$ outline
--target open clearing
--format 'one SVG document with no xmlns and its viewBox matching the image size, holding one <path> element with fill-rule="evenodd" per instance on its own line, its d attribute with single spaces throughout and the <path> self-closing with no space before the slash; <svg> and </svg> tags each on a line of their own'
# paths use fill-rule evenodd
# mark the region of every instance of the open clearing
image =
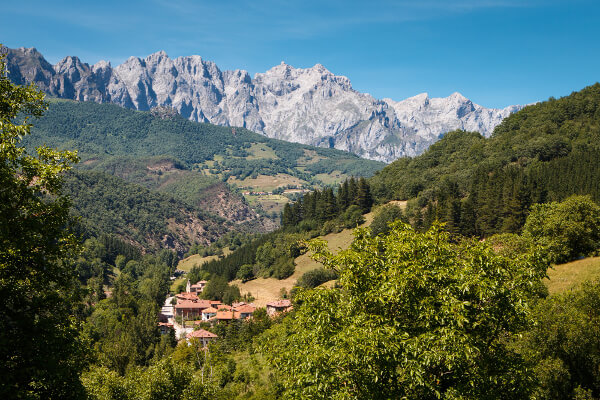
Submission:
<svg viewBox="0 0 600 400">
<path fill-rule="evenodd" d="M 345 180 L 350 177 L 348 175 L 344 174 L 339 171 L 335 170 L 337 171 L 333 171 L 330 173 L 323 173 L 315 175 L 315 178 L 320 180 L 322 182 L 327 185 L 334 185 L 342 183 Z"/>
<path fill-rule="evenodd" d="M 289 200 L 286 196 L 280 195 L 255 195 L 249 196 L 249 195 L 244 197 L 252 207 L 260 205 L 265 212 L 270 213 L 274 212 L 278 214 L 282 212 L 285 205 Z"/>
<path fill-rule="evenodd" d="M 170 290 L 172 293 L 176 293 L 176 290 L 178 286 L 182 283 L 185 283 L 186 279 L 185 277 L 181 277 L 176 279 L 171 283 Z"/>
<path fill-rule="evenodd" d="M 561 293 L 575 288 L 585 281 L 600 279 L 600 257 L 593 257 L 554 266 L 548 270 L 547 274 L 549 278 L 544 281 L 551 295 Z"/>
<path fill-rule="evenodd" d="M 253 143 L 247 151 L 250 155 L 245 158 L 249 160 L 258 159 L 279 159 L 274 150 L 270 147 L 263 143 Z"/>
<path fill-rule="evenodd" d="M 259 175 L 255 178 L 247 178 L 242 180 L 232 177 L 229 178 L 228 183 L 237 185 L 238 187 L 251 188 L 256 191 L 262 191 L 269 192 L 279 187 L 284 187 L 288 185 L 299 186 L 307 183 L 302 180 L 287 174 L 279 173 L 275 176 Z"/>
<path fill-rule="evenodd" d="M 309 253 L 302 255 L 295 259 L 296 266 L 294 274 L 287 278 L 282 280 L 271 278 L 258 278 L 243 284 L 240 280 L 233 281 L 232 284 L 236 284 L 240 288 L 241 294 L 249 293 L 256 299 L 252 302 L 260 307 L 264 307 L 268 302 L 277 300 L 281 298 L 280 294 L 282 288 L 289 292 L 293 287 L 297 280 L 305 273 L 311 270 L 321 267 L 321 264 L 311 259 Z M 352 229 L 346 229 L 338 233 L 331 233 L 321 238 L 328 242 L 329 247 L 334 253 L 342 249 L 347 249 L 351 243 L 353 239 Z M 369 226 L 373 219 L 373 214 L 372 212 L 365 215 L 365 222 L 362 226 Z"/>
<path fill-rule="evenodd" d="M 195 254 L 179 261 L 176 268 L 185 271 L 186 273 L 191 271 L 192 267 L 195 265 L 199 266 L 207 262 L 217 259 L 218 257 L 217 255 L 202 257 L 201 255 Z"/>
</svg>

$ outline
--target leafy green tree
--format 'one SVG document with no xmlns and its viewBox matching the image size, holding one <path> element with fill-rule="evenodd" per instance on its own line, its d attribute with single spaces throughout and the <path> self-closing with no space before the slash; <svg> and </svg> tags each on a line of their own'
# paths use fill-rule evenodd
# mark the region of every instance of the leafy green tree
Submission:
<svg viewBox="0 0 600 400">
<path fill-rule="evenodd" d="M 250 264 L 245 264 L 240 267 L 240 268 L 237 274 L 237 278 L 242 280 L 242 282 L 246 282 L 255 278 L 253 270 L 253 266 Z"/>
<path fill-rule="evenodd" d="M 374 237 L 382 233 L 387 233 L 389 230 L 389 224 L 397 220 L 401 220 L 404 222 L 408 222 L 405 217 L 403 213 L 401 208 L 393 204 L 389 204 L 384 206 L 379 209 L 374 217 L 372 222 L 370 226 L 371 233 Z"/>
<path fill-rule="evenodd" d="M 569 261 L 581 256 L 586 256 L 600 247 L 600 206 L 593 202 L 590 196 L 573 196 L 560 203 L 556 202 L 544 204 L 537 204 L 533 206 L 524 226 L 524 236 L 532 240 L 540 242 L 548 247 L 552 262 L 559 263 Z"/>
<path fill-rule="evenodd" d="M 537 305 L 534 316 L 537 322 L 518 344 L 521 350 L 533 367 L 538 382 L 536 397 L 540 399 L 559 399 L 600 398 L 600 348 L 599 344 L 600 330 L 600 282 L 588 283 L 578 289 L 561 294 L 549 297 Z M 587 391 L 591 392 L 591 397 L 576 397 Z"/>
<path fill-rule="evenodd" d="M 337 274 L 333 271 L 328 269 L 320 268 L 316 268 L 318 269 L 311 270 L 305 273 L 299 278 L 296 285 L 305 288 L 314 288 L 324 283 L 338 278 Z"/>
<path fill-rule="evenodd" d="M 416 233 L 407 225 L 396 223 L 387 236 L 371 236 L 366 229 L 359 229 L 350 248 L 333 256 L 322 241 L 312 242 L 315 258 L 322 261 L 326 267 L 339 272 L 340 288 L 300 290 L 296 297 L 295 314 L 266 333 L 263 342 L 274 368 L 279 372 L 285 390 L 282 398 L 341 399 L 381 399 L 398 398 L 421 399 L 527 399 L 532 383 L 521 357 L 506 346 L 508 342 L 529 326 L 531 319 L 528 299 L 532 296 L 532 284 L 543 278 L 547 266 L 537 251 L 511 257 L 498 256 L 487 244 L 472 240 L 453 244 L 438 225 L 424 233 Z"/>
<path fill-rule="evenodd" d="M 33 86 L 15 86 L 7 78 L 4 58 L 0 55 L 0 398 L 79 398 L 82 392 L 78 377 L 83 361 L 81 344 L 78 338 L 78 322 L 73 312 L 77 299 L 75 269 L 70 265 L 77 248 L 75 237 L 64 228 L 69 222 L 69 201 L 61 192 L 61 176 L 77 158 L 73 152 L 58 152 L 46 147 L 38 147 L 36 156 L 28 154 L 20 144 L 22 138 L 31 132 L 30 117 L 40 117 L 47 107 L 42 93 Z"/>
<path fill-rule="evenodd" d="M 340 217 L 343 223 L 346 228 L 355 228 L 365 222 L 361 209 L 356 205 L 350 205 L 346 210 Z"/>
</svg>

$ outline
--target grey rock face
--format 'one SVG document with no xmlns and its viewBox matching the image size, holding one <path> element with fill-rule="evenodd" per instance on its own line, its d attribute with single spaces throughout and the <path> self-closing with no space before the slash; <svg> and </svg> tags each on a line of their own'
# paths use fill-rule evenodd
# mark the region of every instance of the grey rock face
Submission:
<svg viewBox="0 0 600 400">
<path fill-rule="evenodd" d="M 34 82 L 44 91 L 55 96 L 77 100 L 115 103 L 125 107 L 147 111 L 158 106 L 170 106 L 190 120 L 228 126 L 242 126 L 270 137 L 284 140 L 345 150 L 366 158 L 388 162 L 400 157 L 418 155 L 447 132 L 457 129 L 477 131 L 486 136 L 506 117 L 523 106 L 512 106 L 502 109 L 489 109 L 473 103 L 457 92 L 446 98 L 431 98 L 425 93 L 398 102 L 390 99 L 379 100 L 354 90 L 348 78 L 334 75 L 320 64 L 304 69 L 295 68 L 282 62 L 265 73 L 257 73 L 253 79 L 245 70 L 221 71 L 216 64 L 196 56 L 169 58 L 165 52 L 157 52 L 143 59 L 132 57 L 114 69 L 109 63 L 102 61 L 90 67 L 75 57 L 67 57 L 54 66 L 50 65 L 37 50 L 21 48 L 8 51 L 9 77 L 17 83 Z"/>
</svg>

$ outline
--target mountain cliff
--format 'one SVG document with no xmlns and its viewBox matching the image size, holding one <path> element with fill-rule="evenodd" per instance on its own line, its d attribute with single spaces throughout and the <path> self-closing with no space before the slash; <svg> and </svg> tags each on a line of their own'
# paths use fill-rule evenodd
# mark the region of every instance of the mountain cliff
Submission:
<svg viewBox="0 0 600 400">
<path fill-rule="evenodd" d="M 487 137 L 505 117 L 523 107 L 514 105 L 503 109 L 489 109 L 473 103 L 457 92 L 446 98 L 431 98 L 425 93 L 399 102 L 389 99 L 378 100 L 369 95 L 354 90 L 348 78 L 334 75 L 319 63 L 311 68 L 295 68 L 282 62 L 264 73 L 258 73 L 252 78 L 245 70 L 221 71 L 216 64 L 197 56 L 179 57 L 171 60 L 163 50 L 143 59 L 131 57 L 119 66 L 113 67 L 103 60 L 91 66 L 72 56 L 66 57 L 53 67 L 35 48 L 8 49 L 9 76 L 16 84 L 34 82 L 47 93 L 54 96 L 82 101 L 109 102 L 137 110 L 148 110 L 158 106 L 170 106 L 190 120 L 226 126 L 239 126 L 282 140 L 345 150 L 369 159 L 390 162 L 399 157 L 418 155 L 447 132 L 458 129 L 478 131 Z"/>
</svg>

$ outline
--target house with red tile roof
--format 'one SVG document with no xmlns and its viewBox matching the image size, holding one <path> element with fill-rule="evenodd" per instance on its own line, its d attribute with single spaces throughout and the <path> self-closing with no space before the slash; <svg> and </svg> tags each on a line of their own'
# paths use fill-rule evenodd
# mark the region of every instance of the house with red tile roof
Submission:
<svg viewBox="0 0 600 400">
<path fill-rule="evenodd" d="M 246 319 L 252 317 L 253 314 L 256 308 L 255 307 L 248 304 L 244 304 L 234 308 L 235 312 L 238 316 L 237 318 L 240 319 Z"/>
<path fill-rule="evenodd" d="M 201 317 L 202 315 L 202 321 L 207 321 L 211 318 L 216 316 L 218 311 L 217 309 L 213 307 L 209 307 L 209 308 L 202 310 Z"/>
<path fill-rule="evenodd" d="M 170 331 L 174 329 L 174 327 L 172 323 L 159 322 L 158 324 L 159 330 L 161 335 L 165 335 L 170 333 Z"/>
<path fill-rule="evenodd" d="M 211 307 L 210 301 L 206 300 L 199 300 L 195 301 L 185 300 L 179 300 L 175 306 L 175 316 L 181 317 L 185 319 L 195 319 L 201 317 L 202 310 L 206 309 Z"/>
<path fill-rule="evenodd" d="M 179 302 L 179 300 L 184 300 L 195 301 L 199 300 L 199 298 L 196 293 L 186 292 L 181 292 L 183 293 L 176 294 L 175 296 Z"/>
<path fill-rule="evenodd" d="M 269 302 L 266 304 L 267 314 L 270 315 L 274 315 L 278 313 L 290 311 L 292 306 L 291 301 L 288 299 L 284 299 L 282 300 L 275 301 L 273 302 Z"/>
<path fill-rule="evenodd" d="M 188 343 L 196 341 L 203 347 L 207 347 L 209 343 L 214 341 L 219 337 L 215 334 L 210 332 L 203 329 L 199 329 L 191 332 L 186 335 Z"/>
<path fill-rule="evenodd" d="M 234 312 L 232 311 L 217 311 L 217 313 L 215 317 L 214 318 L 219 322 L 226 321 L 230 321 L 234 319 Z"/>
</svg>

